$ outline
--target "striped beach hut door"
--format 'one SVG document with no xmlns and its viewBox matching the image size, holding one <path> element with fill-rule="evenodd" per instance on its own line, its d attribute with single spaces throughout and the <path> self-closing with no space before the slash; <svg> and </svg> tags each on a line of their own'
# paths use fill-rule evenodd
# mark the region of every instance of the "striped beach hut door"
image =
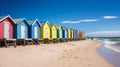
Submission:
<svg viewBox="0 0 120 67">
<path fill-rule="evenodd" d="M 48 28 L 46 28 L 46 38 L 48 38 Z"/>
<path fill-rule="evenodd" d="M 37 38 L 37 27 L 34 27 L 34 38 Z"/>
<path fill-rule="evenodd" d="M 25 38 L 25 26 L 23 25 L 21 25 L 21 38 Z"/>
<path fill-rule="evenodd" d="M 4 38 L 9 38 L 9 31 L 10 33 L 9 28 L 9 23 L 4 23 Z"/>
</svg>

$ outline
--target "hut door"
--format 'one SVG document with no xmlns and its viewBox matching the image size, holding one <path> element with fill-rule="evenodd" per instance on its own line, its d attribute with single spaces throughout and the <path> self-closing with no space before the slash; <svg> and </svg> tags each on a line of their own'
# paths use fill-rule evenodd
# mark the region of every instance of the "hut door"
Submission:
<svg viewBox="0 0 120 67">
<path fill-rule="evenodd" d="M 22 25 L 21 28 L 21 38 L 25 38 L 25 26 Z"/>
<path fill-rule="evenodd" d="M 56 38 L 56 30 L 54 28 L 54 38 Z"/>
<path fill-rule="evenodd" d="M 48 38 L 48 28 L 46 28 L 46 38 Z"/>
<path fill-rule="evenodd" d="M 9 23 L 4 23 L 4 38 L 9 38 Z"/>
<path fill-rule="evenodd" d="M 62 31 L 60 29 L 60 38 L 62 38 Z"/>
<path fill-rule="evenodd" d="M 37 27 L 34 27 L 34 38 L 37 38 Z"/>
</svg>

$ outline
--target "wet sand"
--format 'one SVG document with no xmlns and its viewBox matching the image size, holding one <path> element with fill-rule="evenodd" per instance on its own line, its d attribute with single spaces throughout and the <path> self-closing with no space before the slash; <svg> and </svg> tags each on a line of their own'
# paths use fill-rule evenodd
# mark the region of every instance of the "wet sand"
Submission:
<svg viewBox="0 0 120 67">
<path fill-rule="evenodd" d="M 104 44 L 102 42 L 101 48 L 100 46 L 97 50 L 100 55 L 107 60 L 116 67 L 120 67 L 120 53 L 108 48 L 104 47 Z"/>
<path fill-rule="evenodd" d="M 89 40 L 85 40 L 83 41 L 76 41 L 63 43 L 53 44 L 42 44 L 37 46 L 33 45 L 28 45 L 24 47 L 23 46 L 19 46 L 16 48 L 11 47 L 7 48 L 0 48 L 0 67 L 113 67 L 113 65 L 111 64 L 105 59 L 100 55 L 99 54 L 96 49 L 101 45 L 97 42 Z"/>
</svg>

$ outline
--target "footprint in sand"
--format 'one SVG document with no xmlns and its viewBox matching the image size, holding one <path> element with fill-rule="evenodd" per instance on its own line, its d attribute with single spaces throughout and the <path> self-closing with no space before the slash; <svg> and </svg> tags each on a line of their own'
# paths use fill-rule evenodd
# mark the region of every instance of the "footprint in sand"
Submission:
<svg viewBox="0 0 120 67">
<path fill-rule="evenodd" d="M 65 52 L 69 52 L 67 50 L 63 50 Z"/>
<path fill-rule="evenodd" d="M 80 58 L 75 56 L 74 58 L 79 59 L 77 58 Z"/>
</svg>

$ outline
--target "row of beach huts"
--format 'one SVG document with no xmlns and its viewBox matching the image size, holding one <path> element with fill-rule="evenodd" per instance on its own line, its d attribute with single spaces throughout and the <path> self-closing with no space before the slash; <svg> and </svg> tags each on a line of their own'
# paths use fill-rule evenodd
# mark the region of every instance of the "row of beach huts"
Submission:
<svg viewBox="0 0 120 67">
<path fill-rule="evenodd" d="M 15 48 L 17 44 L 18 45 L 25 45 L 32 44 L 39 45 L 41 43 L 52 43 L 50 42 L 55 43 L 62 42 L 73 41 L 82 40 L 86 39 L 84 37 L 84 32 L 79 30 L 75 30 L 70 28 L 59 26 L 54 24 L 50 24 L 48 21 L 42 21 L 42 22 L 37 19 L 33 20 L 27 20 L 24 18 L 13 19 L 9 14 L 8 16 L 4 16 L 0 17 L 0 46 L 4 47 L 2 46 L 8 47 L 10 45 L 14 45 Z"/>
</svg>

